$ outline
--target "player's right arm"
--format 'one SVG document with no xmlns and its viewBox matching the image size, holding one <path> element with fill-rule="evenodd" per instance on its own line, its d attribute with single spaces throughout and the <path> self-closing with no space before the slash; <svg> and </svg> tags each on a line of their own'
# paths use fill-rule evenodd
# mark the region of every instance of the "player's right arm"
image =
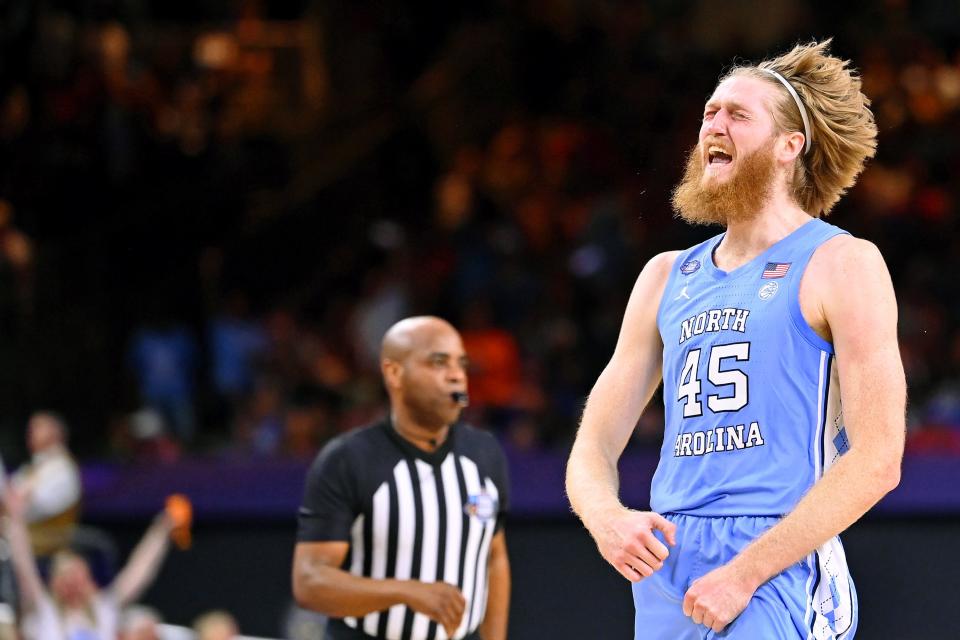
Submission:
<svg viewBox="0 0 960 640">
<path fill-rule="evenodd" d="M 620 501 L 617 463 L 644 408 L 660 383 L 663 347 L 657 326 L 657 313 L 669 273 L 680 252 L 666 252 L 652 258 L 638 277 L 626 309 L 617 345 L 611 359 L 599 377 L 589 396 L 567 466 L 566 489 L 571 505 L 595 540 L 602 556 L 629 581 L 637 582 L 660 568 L 669 551 L 653 534 L 654 528 L 662 531 L 669 543 L 674 544 L 675 526 L 657 513 L 628 510 Z"/>
<path fill-rule="evenodd" d="M 357 576 L 341 569 L 349 549 L 349 543 L 337 541 L 324 542 L 299 542 L 295 548 L 292 579 L 294 596 L 299 606 L 335 617 L 361 616 L 401 604 L 427 616 L 444 627 L 451 638 L 461 622 L 465 607 L 465 599 L 456 587 L 446 583 L 426 583 L 412 580 L 376 579 Z"/>
</svg>

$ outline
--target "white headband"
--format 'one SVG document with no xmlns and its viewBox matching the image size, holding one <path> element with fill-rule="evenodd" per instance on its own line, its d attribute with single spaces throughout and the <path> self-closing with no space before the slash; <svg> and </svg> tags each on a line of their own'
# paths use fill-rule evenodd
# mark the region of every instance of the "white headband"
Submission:
<svg viewBox="0 0 960 640">
<path fill-rule="evenodd" d="M 779 73 L 770 69 L 764 68 L 760 68 L 761 71 L 769 73 L 781 82 L 786 88 L 794 100 L 800 113 L 804 128 L 805 140 L 805 149 L 804 154 L 808 153 L 810 149 L 812 141 L 812 132 L 806 110 L 798 94 L 792 85 Z"/>
</svg>

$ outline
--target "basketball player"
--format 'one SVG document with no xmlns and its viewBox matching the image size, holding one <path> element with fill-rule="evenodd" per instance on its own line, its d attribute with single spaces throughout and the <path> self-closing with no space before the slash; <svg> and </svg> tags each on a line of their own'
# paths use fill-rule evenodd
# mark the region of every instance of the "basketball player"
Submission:
<svg viewBox="0 0 960 640">
<path fill-rule="evenodd" d="M 603 557 L 633 584 L 636 639 L 852 638 L 857 625 L 856 596 L 838 536 L 898 483 L 904 438 L 905 381 L 896 338 L 897 308 L 888 271 L 875 246 L 821 220 L 856 179 L 876 146 L 876 127 L 859 79 L 846 62 L 828 54 L 829 41 L 803 46 L 755 66 L 737 66 L 720 80 L 705 106 L 699 137 L 672 201 L 679 215 L 688 222 L 724 225 L 725 232 L 691 249 L 658 254 L 643 268 L 628 304 L 616 350 L 590 395 L 569 461 L 566 486 L 572 506 L 593 536 Z M 651 513 L 628 510 L 618 500 L 617 461 L 642 411 L 662 379 L 665 408 L 665 436 L 651 491 Z"/>
<path fill-rule="evenodd" d="M 508 499 L 505 458 L 492 435 L 457 422 L 467 394 L 466 356 L 459 333 L 447 322 L 435 317 L 414 317 L 397 322 L 383 337 L 380 365 L 390 400 L 390 415 L 385 420 L 335 439 L 321 451 L 308 474 L 293 565 L 293 592 L 300 606 L 330 615 L 327 638 L 342 640 L 377 638 L 392 640 L 505 640 L 511 582 L 502 518 Z"/>
</svg>

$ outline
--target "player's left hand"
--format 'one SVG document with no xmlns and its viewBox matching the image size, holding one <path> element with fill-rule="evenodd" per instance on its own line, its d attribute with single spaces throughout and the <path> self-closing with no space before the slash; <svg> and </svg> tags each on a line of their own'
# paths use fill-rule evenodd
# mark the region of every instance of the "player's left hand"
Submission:
<svg viewBox="0 0 960 640">
<path fill-rule="evenodd" d="M 683 602 L 683 612 L 697 624 L 702 624 L 716 632 L 720 632 L 736 618 L 746 607 L 758 586 L 749 580 L 733 565 L 728 564 L 720 567 L 694 581 L 686 593 Z"/>
</svg>

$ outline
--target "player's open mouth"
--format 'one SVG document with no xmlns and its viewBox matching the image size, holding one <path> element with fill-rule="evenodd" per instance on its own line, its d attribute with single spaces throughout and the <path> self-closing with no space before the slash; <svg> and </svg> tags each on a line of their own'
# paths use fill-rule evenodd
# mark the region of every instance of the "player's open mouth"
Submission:
<svg viewBox="0 0 960 640">
<path fill-rule="evenodd" d="M 732 162 L 732 156 L 722 149 L 712 145 L 708 150 L 708 165 L 725 165 Z"/>
</svg>

